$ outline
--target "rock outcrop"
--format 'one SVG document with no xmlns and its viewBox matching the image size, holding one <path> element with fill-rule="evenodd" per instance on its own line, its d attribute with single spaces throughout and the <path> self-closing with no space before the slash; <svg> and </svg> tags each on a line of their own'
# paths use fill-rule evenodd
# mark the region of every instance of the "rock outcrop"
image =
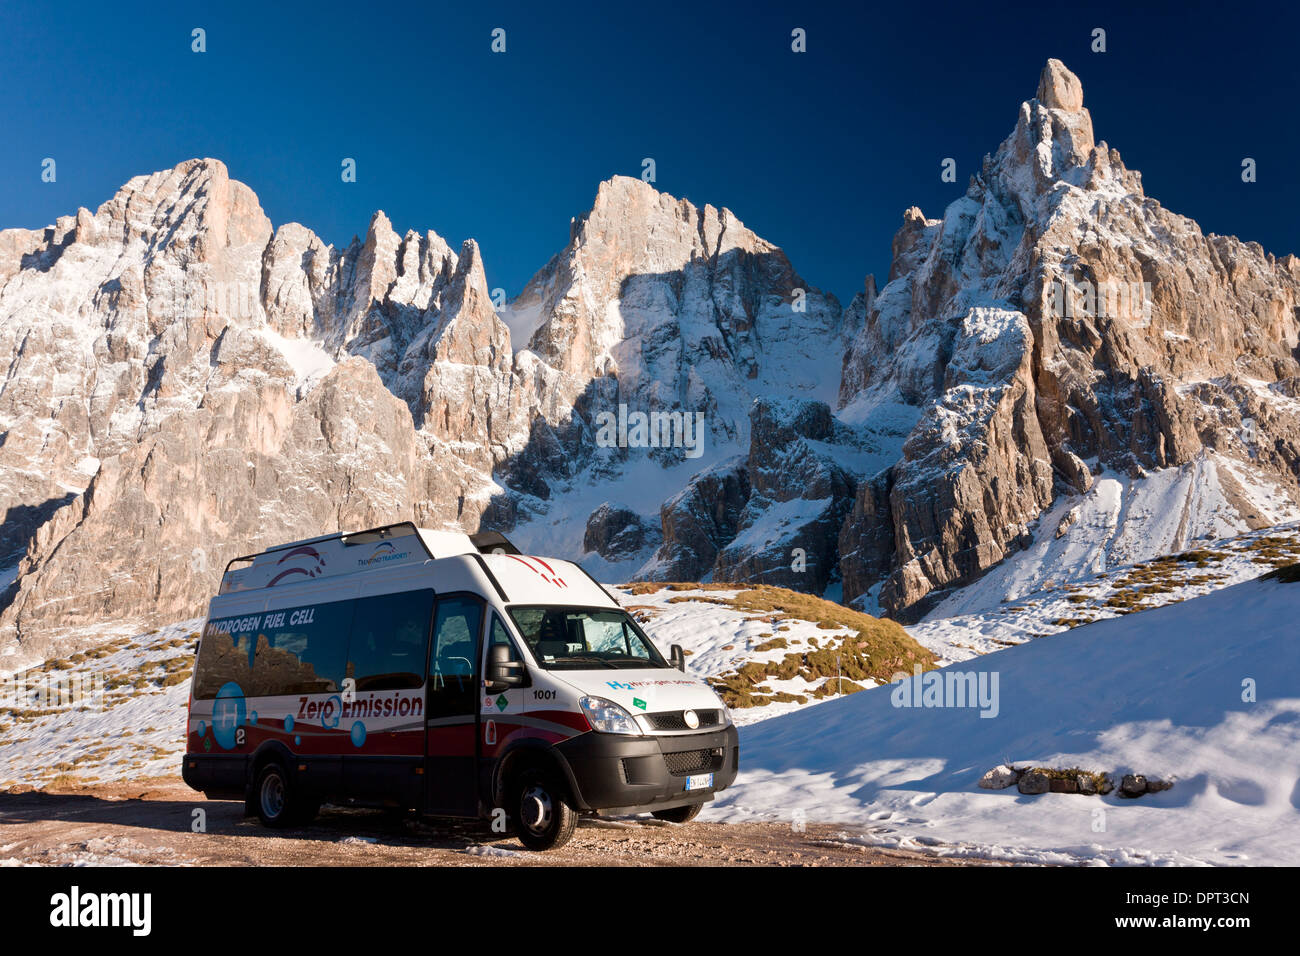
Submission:
<svg viewBox="0 0 1300 956">
<path fill-rule="evenodd" d="M 863 309 L 860 331 L 845 357 L 839 414 L 859 420 L 904 404 L 919 409 L 920 417 L 889 472 L 862 484 L 839 538 L 847 599 L 874 593 L 885 610 L 914 616 L 943 593 L 972 580 L 1031 540 L 1036 519 L 1058 495 L 1085 491 L 1103 469 L 1134 477 L 1190 462 L 1208 448 L 1243 461 L 1251 473 L 1296 497 L 1300 418 L 1286 396 L 1296 375 L 1300 263 L 1293 255 L 1277 260 L 1252 243 L 1210 235 L 1144 195 L 1139 175 L 1125 168 L 1117 151 L 1095 140 L 1078 78 L 1055 59 L 1044 68 L 1036 97 L 1022 105 L 1015 129 L 939 220 L 909 208 L 894 243 L 890 282 Z"/>
<path fill-rule="evenodd" d="M 15 229 L 0 233 L 0 350 L 10 357 L 0 396 L 0 493 L 5 511 L 0 546 L 19 565 L 16 582 L 3 597 L 0 638 L 16 662 L 46 654 L 60 635 L 79 626 L 131 614 L 162 621 L 196 613 L 230 558 L 271 543 L 331 530 L 413 518 L 430 524 L 475 528 L 492 497 L 492 468 L 524 443 L 531 398 L 512 367 L 508 330 L 492 310 L 476 246 L 468 241 L 457 256 L 435 235 L 397 237 L 381 213 L 373 219 L 366 240 L 339 252 L 293 223 L 274 231 L 250 189 L 231 179 L 220 161 L 197 160 L 128 183 L 93 215 L 85 209 L 39 234 Z"/>
<path fill-rule="evenodd" d="M 660 541 L 660 531 L 658 527 L 646 523 L 636 511 L 624 505 L 604 502 L 590 514 L 585 528 L 583 546 L 585 552 L 593 552 L 610 561 L 618 561 L 639 555 Z"/>
<path fill-rule="evenodd" d="M 857 436 L 834 419 L 827 404 L 812 401 L 759 399 L 751 410 L 751 450 L 747 460 L 750 494 L 738 522 L 736 535 L 718 552 L 710 577 L 717 580 L 772 584 L 821 595 L 838 573 L 837 532 L 852 504 L 858 478 L 849 465 Z"/>
<path fill-rule="evenodd" d="M 742 456 L 726 460 L 695 475 L 684 489 L 665 501 L 660 510 L 663 543 L 652 561 L 638 572 L 637 577 L 665 581 L 696 581 L 705 579 L 711 572 L 720 549 L 737 535 L 752 488 L 746 460 Z"/>
</svg>

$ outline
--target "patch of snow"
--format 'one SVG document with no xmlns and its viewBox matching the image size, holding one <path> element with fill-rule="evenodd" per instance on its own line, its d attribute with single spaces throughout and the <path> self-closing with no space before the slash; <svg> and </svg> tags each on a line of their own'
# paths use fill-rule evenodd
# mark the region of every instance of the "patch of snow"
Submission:
<svg viewBox="0 0 1300 956">
<path fill-rule="evenodd" d="M 269 327 L 263 327 L 258 330 L 260 335 L 277 348 L 283 355 L 293 371 L 299 388 L 309 384 L 326 374 L 338 363 L 319 343 L 309 339 L 284 337 Z"/>
<path fill-rule="evenodd" d="M 522 855 L 519 851 L 512 850 L 487 844 L 477 844 L 467 847 L 464 851 L 467 855 L 487 857 L 514 857 Z"/>
</svg>

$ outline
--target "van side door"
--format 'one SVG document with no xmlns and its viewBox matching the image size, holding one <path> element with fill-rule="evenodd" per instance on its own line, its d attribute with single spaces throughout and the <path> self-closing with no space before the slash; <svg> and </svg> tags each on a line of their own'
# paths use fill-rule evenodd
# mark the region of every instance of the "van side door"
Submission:
<svg viewBox="0 0 1300 956">
<path fill-rule="evenodd" d="M 335 739 L 343 752 L 344 794 L 363 802 L 418 808 L 423 792 L 425 675 L 434 593 L 431 588 L 357 598 L 354 608 L 342 700 L 342 719 L 336 718 Z"/>
<path fill-rule="evenodd" d="M 481 692 L 480 660 L 485 602 L 475 594 L 459 593 L 438 596 L 428 672 L 426 716 L 427 731 L 426 810 L 431 813 L 459 816 L 477 816 L 478 810 L 477 754 L 479 697 Z"/>
</svg>

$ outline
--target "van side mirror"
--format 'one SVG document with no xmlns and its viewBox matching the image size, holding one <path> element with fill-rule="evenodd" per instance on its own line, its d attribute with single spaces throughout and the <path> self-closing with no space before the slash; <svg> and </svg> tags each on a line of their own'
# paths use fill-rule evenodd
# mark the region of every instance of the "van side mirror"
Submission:
<svg viewBox="0 0 1300 956">
<path fill-rule="evenodd" d="M 510 688 L 524 686 L 527 678 L 523 663 L 512 659 L 512 648 L 504 644 L 495 644 L 489 647 L 487 665 L 484 683 L 486 689 L 497 692 Z"/>
<path fill-rule="evenodd" d="M 677 669 L 684 672 L 686 668 L 685 655 L 682 647 L 678 644 L 672 644 L 670 650 L 670 663 Z"/>
</svg>

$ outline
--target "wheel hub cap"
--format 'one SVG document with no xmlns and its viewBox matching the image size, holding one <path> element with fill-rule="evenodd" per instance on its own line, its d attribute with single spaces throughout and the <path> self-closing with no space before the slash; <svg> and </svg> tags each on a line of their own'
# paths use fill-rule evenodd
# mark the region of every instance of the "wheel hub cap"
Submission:
<svg viewBox="0 0 1300 956">
<path fill-rule="evenodd" d="M 529 788 L 524 794 L 521 809 L 521 815 L 525 826 L 536 832 L 544 831 L 549 825 L 552 813 L 552 805 L 549 795 L 542 788 L 534 786 Z"/>
<path fill-rule="evenodd" d="M 284 804 L 284 790 L 283 783 L 278 776 L 267 777 L 263 784 L 261 794 L 262 807 L 266 815 L 271 818 L 278 817 L 283 810 Z"/>
</svg>

